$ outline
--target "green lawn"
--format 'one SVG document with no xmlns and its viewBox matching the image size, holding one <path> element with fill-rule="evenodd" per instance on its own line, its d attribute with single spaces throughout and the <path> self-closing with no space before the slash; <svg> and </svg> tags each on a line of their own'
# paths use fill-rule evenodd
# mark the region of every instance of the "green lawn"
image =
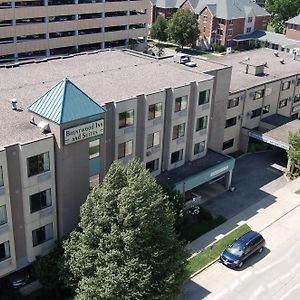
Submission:
<svg viewBox="0 0 300 300">
<path fill-rule="evenodd" d="M 186 225 L 182 228 L 180 236 L 184 241 L 190 242 L 194 240 L 202 235 L 206 233 L 225 222 L 226 220 L 224 217 L 220 216 L 215 219 L 204 221 L 197 223 Z"/>
<path fill-rule="evenodd" d="M 216 242 L 211 246 L 206 248 L 200 253 L 193 257 L 188 261 L 187 268 L 186 267 L 187 276 L 189 277 L 194 273 L 201 269 L 211 262 L 217 259 L 220 255 L 223 250 L 228 246 L 237 238 L 243 234 L 251 230 L 251 228 L 246 224 L 244 224 L 236 229 L 232 232 L 227 235 L 220 240 Z"/>
</svg>

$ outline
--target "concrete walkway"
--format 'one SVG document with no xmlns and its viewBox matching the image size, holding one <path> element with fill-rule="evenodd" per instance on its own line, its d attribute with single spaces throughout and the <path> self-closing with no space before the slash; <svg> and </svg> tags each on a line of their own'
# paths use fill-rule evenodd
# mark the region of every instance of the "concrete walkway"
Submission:
<svg viewBox="0 0 300 300">
<path fill-rule="evenodd" d="M 189 244 L 187 247 L 191 254 L 194 255 L 217 240 L 221 238 L 226 234 L 235 229 L 239 225 L 246 223 L 255 231 L 263 232 L 263 230 L 267 228 L 300 205 L 300 195 L 294 194 L 300 187 L 300 178 L 288 183 L 282 188 L 267 196 L 262 200 L 254 204 L 213 230 L 202 236 Z"/>
</svg>

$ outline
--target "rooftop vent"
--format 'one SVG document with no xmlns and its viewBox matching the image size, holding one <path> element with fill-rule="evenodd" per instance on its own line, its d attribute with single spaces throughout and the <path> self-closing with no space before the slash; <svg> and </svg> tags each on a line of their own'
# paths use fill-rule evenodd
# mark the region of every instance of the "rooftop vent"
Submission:
<svg viewBox="0 0 300 300">
<path fill-rule="evenodd" d="M 245 61 L 249 61 L 250 59 L 250 57 L 245 57 Z"/>
<path fill-rule="evenodd" d="M 281 58 L 280 61 L 281 64 L 284 64 L 285 62 L 283 58 Z"/>
<path fill-rule="evenodd" d="M 12 110 L 18 110 L 17 103 L 17 99 L 13 98 L 9 101 L 11 101 Z"/>
<path fill-rule="evenodd" d="M 45 122 L 46 121 L 42 121 L 37 124 L 38 128 L 40 128 L 43 133 L 47 133 L 50 132 L 50 128 L 49 123 Z"/>
<path fill-rule="evenodd" d="M 278 51 L 275 51 L 274 54 L 277 58 L 279 55 Z"/>
</svg>

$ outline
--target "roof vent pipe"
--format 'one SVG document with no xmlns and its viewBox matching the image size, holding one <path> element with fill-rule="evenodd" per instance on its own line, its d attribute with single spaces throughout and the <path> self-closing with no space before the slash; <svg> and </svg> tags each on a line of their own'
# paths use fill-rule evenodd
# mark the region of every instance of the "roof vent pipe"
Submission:
<svg viewBox="0 0 300 300">
<path fill-rule="evenodd" d="M 13 98 L 9 101 L 11 101 L 11 104 L 12 110 L 18 110 L 17 105 L 17 99 Z"/>
</svg>

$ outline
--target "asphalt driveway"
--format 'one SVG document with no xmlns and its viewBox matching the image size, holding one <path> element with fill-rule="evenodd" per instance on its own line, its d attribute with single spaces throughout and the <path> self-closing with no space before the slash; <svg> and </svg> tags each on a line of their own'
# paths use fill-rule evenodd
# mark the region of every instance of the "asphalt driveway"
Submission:
<svg viewBox="0 0 300 300">
<path fill-rule="evenodd" d="M 236 165 L 233 173 L 232 184 L 235 188 L 234 192 L 226 191 L 220 192 L 216 196 L 211 198 L 202 205 L 216 215 L 222 215 L 228 219 L 236 215 L 250 206 L 260 201 L 267 196 L 275 192 L 285 186 L 288 183 L 283 175 L 283 169 L 287 164 L 287 156 L 286 152 L 279 149 L 277 150 L 264 151 L 264 152 L 248 154 L 242 156 L 236 160 Z M 218 184 L 213 184 L 217 186 Z"/>
</svg>

